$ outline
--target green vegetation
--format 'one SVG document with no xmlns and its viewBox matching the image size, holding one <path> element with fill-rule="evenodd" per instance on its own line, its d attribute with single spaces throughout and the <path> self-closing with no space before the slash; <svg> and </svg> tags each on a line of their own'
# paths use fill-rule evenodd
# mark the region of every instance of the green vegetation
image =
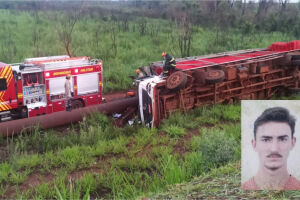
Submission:
<svg viewBox="0 0 300 200">
<path fill-rule="evenodd" d="M 240 104 L 230 105 L 218 105 L 201 107 L 183 114 L 175 113 L 165 120 L 160 129 L 148 129 L 139 125 L 122 129 L 115 128 L 109 118 L 101 114 L 96 113 L 79 124 L 68 130 L 63 137 L 52 129 L 42 134 L 38 128 L 32 129 L 31 134 L 18 136 L 17 138 L 7 140 L 7 147 L 10 151 L 10 156 L 8 160 L 0 164 L 0 193 L 2 198 L 7 198 L 7 192 L 11 187 L 17 186 L 16 193 L 9 197 L 30 198 L 55 198 L 59 199 L 72 198 L 88 199 L 93 198 L 109 198 L 124 199 L 146 196 L 167 190 L 173 192 L 171 185 L 177 184 L 184 189 L 181 193 L 163 193 L 156 196 L 183 197 L 194 194 L 198 197 L 224 196 L 223 189 L 219 188 L 219 181 L 228 181 L 228 192 L 226 197 L 235 197 L 233 191 L 239 190 L 239 164 L 235 164 L 240 160 L 240 123 L 238 117 L 240 113 Z M 252 194 L 258 197 L 270 197 L 264 195 L 278 196 L 277 193 L 269 193 L 263 192 Z M 28 184 L 34 177 L 39 177 L 34 188 Z M 42 148 L 48 141 L 52 141 L 53 148 Z M 198 182 L 195 186 L 184 185 L 180 183 L 189 182 L 193 183 Z M 211 119 L 221 123 L 216 123 L 212 128 Z M 189 120 L 191 126 L 180 122 Z M 248 194 L 239 191 L 239 195 L 245 196 Z M 205 193 L 197 193 L 200 188 Z M 201 117 L 202 123 L 196 123 Z M 217 177 L 212 181 L 213 174 Z M 29 185 L 23 188 L 19 185 Z M 294 195 L 285 192 L 284 195 Z M 109 132 L 114 135 L 109 137 Z M 227 113 L 231 113 L 230 118 Z M 201 177 L 194 179 L 195 176 Z"/>
<path fill-rule="evenodd" d="M 0 165 L 0 178 L 3 198 L 5 196 L 5 186 L 9 188 L 16 184 L 24 184 L 38 174 L 40 180 L 46 179 L 51 176 L 51 180 L 41 182 L 36 186 L 18 190 L 16 195 L 25 198 L 59 198 L 57 199 L 98 197 L 111 198 L 131 198 L 162 190 L 168 185 L 189 181 L 194 177 L 210 170 L 212 166 L 220 166 L 234 159 L 234 152 L 235 142 L 234 135 L 226 130 L 234 130 L 233 127 L 238 125 L 238 120 L 225 119 L 220 115 L 215 115 L 217 109 L 224 110 L 225 106 L 216 105 L 211 107 L 199 108 L 182 115 L 176 113 L 164 122 L 160 129 L 149 129 L 139 125 L 122 129 L 114 128 L 109 118 L 101 114 L 95 114 L 85 119 L 78 125 L 73 127 L 62 137 L 52 129 L 44 133 L 37 128 L 32 129 L 31 134 L 21 135 L 14 139 L 8 139 L 7 144 L 10 151 L 10 159 Z M 196 122 L 198 118 L 207 114 L 208 112 L 218 120 L 222 120 L 228 125 L 215 129 L 204 128 L 202 124 Z M 232 105 L 226 112 L 232 112 L 240 105 Z M 188 148 L 181 150 L 183 136 L 191 139 L 184 141 L 183 145 Z M 230 138 L 224 145 L 224 140 Z M 182 123 L 182 121 L 189 121 L 189 123 Z M 45 145 L 51 142 L 51 146 Z M 211 154 L 215 157 L 207 157 Z"/>
</svg>

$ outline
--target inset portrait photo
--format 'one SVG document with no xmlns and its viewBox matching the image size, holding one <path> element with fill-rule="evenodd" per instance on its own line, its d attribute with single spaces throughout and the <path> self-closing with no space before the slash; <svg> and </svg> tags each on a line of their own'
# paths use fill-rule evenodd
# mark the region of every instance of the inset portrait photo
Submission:
<svg viewBox="0 0 300 200">
<path fill-rule="evenodd" d="M 300 101 L 296 100 L 242 100 L 242 106 L 241 126 L 242 132 L 242 176 L 241 181 L 243 190 L 300 190 Z"/>
</svg>

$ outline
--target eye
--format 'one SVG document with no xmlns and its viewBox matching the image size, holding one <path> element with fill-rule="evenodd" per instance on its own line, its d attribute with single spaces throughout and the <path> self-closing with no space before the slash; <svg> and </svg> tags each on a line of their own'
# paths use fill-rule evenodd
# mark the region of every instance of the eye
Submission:
<svg viewBox="0 0 300 200">
<path fill-rule="evenodd" d="M 271 140 L 271 138 L 263 138 L 262 141 L 265 142 L 270 142 Z"/>
<path fill-rule="evenodd" d="M 287 141 L 287 137 L 281 137 L 283 138 L 279 138 L 279 141 Z"/>
</svg>

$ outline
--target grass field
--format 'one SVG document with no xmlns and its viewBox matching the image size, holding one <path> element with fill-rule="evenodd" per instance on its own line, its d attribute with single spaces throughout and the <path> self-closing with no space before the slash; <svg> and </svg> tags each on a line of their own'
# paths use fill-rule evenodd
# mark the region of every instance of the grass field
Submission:
<svg viewBox="0 0 300 200">
<path fill-rule="evenodd" d="M 193 177 L 209 171 L 213 167 L 219 167 L 231 161 L 238 161 L 240 153 L 239 143 L 240 139 L 240 129 L 239 125 L 240 105 L 227 106 L 221 105 L 210 107 L 201 107 L 185 114 L 176 113 L 164 122 L 160 129 L 149 129 L 140 125 L 128 126 L 122 129 L 114 128 L 110 119 L 100 114 L 96 114 L 62 133 L 51 131 L 43 132 L 36 128 L 30 135 L 25 134 L 13 139 L 2 140 L 2 144 L 6 149 L 9 155 L 0 163 L 0 193 L 3 198 L 63 198 L 84 198 L 88 196 L 102 198 L 132 198 L 162 191 L 169 185 L 191 180 Z M 223 121 L 220 125 L 214 127 L 215 121 Z"/>
<path fill-rule="evenodd" d="M 7 152 L 7 156 L 1 159 L 0 170 L 0 198 L 69 199 L 107 198 L 124 199 L 130 199 L 143 197 L 180 199 L 185 198 L 268 198 L 272 199 L 298 197 L 300 193 L 286 192 L 243 192 L 240 188 L 240 139 L 240 104 L 234 105 L 217 105 L 200 107 L 186 113 L 175 113 L 165 120 L 159 129 L 149 129 L 137 124 L 120 129 L 113 126 L 111 119 L 101 114 L 96 114 L 80 123 L 63 130 L 51 130 L 43 132 L 37 128 L 33 130 L 31 134 L 24 134 L 15 138 L 1 139 L 1 148 Z M 288 99 L 299 99 L 299 96 L 295 95 Z"/>
</svg>

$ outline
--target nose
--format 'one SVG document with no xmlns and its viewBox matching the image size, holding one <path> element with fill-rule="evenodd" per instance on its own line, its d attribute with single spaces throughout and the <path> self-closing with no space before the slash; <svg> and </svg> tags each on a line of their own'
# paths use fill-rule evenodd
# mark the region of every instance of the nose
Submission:
<svg viewBox="0 0 300 200">
<path fill-rule="evenodd" d="M 271 147 L 271 151 L 274 152 L 278 152 L 279 148 L 279 146 L 278 141 L 274 140 L 273 141 L 271 145 L 273 145 Z"/>
</svg>

